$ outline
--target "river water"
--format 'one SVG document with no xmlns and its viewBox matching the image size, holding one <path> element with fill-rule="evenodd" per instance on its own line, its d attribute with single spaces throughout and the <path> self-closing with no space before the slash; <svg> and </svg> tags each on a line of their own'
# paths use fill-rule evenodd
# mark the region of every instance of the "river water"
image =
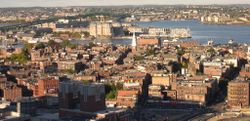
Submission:
<svg viewBox="0 0 250 121">
<path fill-rule="evenodd" d="M 6 26 L 10 24 L 0 24 L 0 27 Z"/>
<path fill-rule="evenodd" d="M 192 40 L 196 40 L 202 43 L 206 43 L 208 39 L 212 39 L 217 43 L 227 43 L 229 39 L 232 39 L 236 41 L 234 42 L 245 43 L 249 43 L 250 45 L 250 26 L 238 25 L 223 25 L 207 24 L 203 24 L 196 20 L 189 20 L 185 21 L 166 21 L 146 22 L 137 22 L 134 24 L 145 27 L 151 26 L 156 27 L 176 28 L 188 28 L 191 30 Z"/>
</svg>

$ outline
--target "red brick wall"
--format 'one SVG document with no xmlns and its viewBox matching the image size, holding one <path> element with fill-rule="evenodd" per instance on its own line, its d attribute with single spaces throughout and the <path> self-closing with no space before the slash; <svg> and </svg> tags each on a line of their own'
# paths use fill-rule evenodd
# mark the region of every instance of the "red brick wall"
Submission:
<svg viewBox="0 0 250 121">
<path fill-rule="evenodd" d="M 240 76 L 245 77 L 250 77 L 250 72 L 241 71 L 240 74 Z"/>
<path fill-rule="evenodd" d="M 212 67 L 204 67 L 204 74 L 208 75 L 217 76 L 222 74 L 222 70 L 220 68 Z"/>
<path fill-rule="evenodd" d="M 38 89 L 38 96 L 45 96 L 46 94 L 53 93 L 57 93 L 59 85 L 59 80 L 51 79 L 45 79 L 43 80 L 38 80 L 38 86 L 39 84 Z M 49 90 L 54 90 L 54 92 L 49 92 Z"/>
<path fill-rule="evenodd" d="M 18 87 L 14 86 L 12 87 L 8 87 L 4 89 L 3 88 L 3 93 L 5 94 L 3 94 L 5 99 L 9 101 L 15 101 L 17 99 L 22 97 L 22 89 Z"/>
<path fill-rule="evenodd" d="M 137 40 L 137 44 L 140 45 L 159 45 L 160 43 L 161 42 L 157 39 L 148 39 L 144 38 L 140 38 Z"/>
</svg>

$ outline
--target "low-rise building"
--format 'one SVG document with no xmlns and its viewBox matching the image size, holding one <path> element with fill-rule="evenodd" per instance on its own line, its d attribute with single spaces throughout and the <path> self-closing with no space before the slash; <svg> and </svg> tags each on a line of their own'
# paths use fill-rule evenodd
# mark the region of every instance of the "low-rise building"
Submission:
<svg viewBox="0 0 250 121">
<path fill-rule="evenodd" d="M 196 80 L 195 78 L 191 78 L 189 79 L 181 79 L 171 85 L 171 90 L 176 90 L 177 94 L 177 100 L 184 101 L 189 101 L 199 103 L 205 105 L 213 100 L 217 90 L 217 87 L 218 85 L 216 80 L 212 78 L 213 79 L 203 79 L 205 80 L 200 79 Z"/>
<path fill-rule="evenodd" d="M 120 90 L 119 92 L 118 90 L 117 101 L 117 105 L 120 106 L 125 107 L 129 107 L 133 108 L 134 107 L 138 104 L 139 98 L 139 91 L 135 90 Z"/>
<path fill-rule="evenodd" d="M 149 85 L 148 89 L 149 87 L 148 92 L 148 98 L 151 99 L 163 99 L 164 97 L 163 93 L 162 92 L 164 89 L 164 87 L 159 85 Z"/>
<path fill-rule="evenodd" d="M 11 101 L 15 102 L 16 101 L 20 98 L 22 97 L 22 88 L 21 88 L 14 84 L 10 84 L 12 85 L 7 85 L 2 89 L 3 93 L 3 96 L 4 100 Z"/>
<path fill-rule="evenodd" d="M 139 46 L 152 45 L 160 46 L 161 44 L 160 40 L 157 38 L 146 38 L 142 37 L 144 38 L 138 38 L 137 41 L 137 45 Z"/>
</svg>

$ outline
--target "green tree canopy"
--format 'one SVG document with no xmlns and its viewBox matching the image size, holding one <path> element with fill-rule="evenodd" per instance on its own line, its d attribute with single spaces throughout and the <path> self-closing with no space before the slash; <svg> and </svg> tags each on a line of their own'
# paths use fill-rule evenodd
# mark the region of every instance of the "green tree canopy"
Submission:
<svg viewBox="0 0 250 121">
<path fill-rule="evenodd" d="M 44 49 L 46 47 L 45 44 L 41 43 L 38 43 L 35 47 L 36 50 L 40 49 Z"/>
<path fill-rule="evenodd" d="M 106 99 L 115 99 L 117 96 L 118 90 L 121 90 L 123 85 L 121 84 L 123 83 L 117 83 L 116 85 L 114 84 L 105 84 Z"/>
<path fill-rule="evenodd" d="M 73 48 L 71 49 L 78 47 L 74 44 L 70 43 L 70 41 L 68 40 L 63 40 L 62 44 L 61 42 L 60 44 L 62 48 L 67 48 L 65 47 Z"/>
<path fill-rule="evenodd" d="M 90 33 L 86 31 L 83 32 L 85 38 L 86 36 L 88 38 L 90 35 Z"/>
<path fill-rule="evenodd" d="M 48 46 L 53 47 L 57 46 L 57 43 L 53 40 L 49 40 L 48 42 Z"/>
<path fill-rule="evenodd" d="M 28 54 L 27 50 L 22 49 L 24 50 L 20 53 L 18 54 L 13 54 L 7 59 L 10 60 L 12 62 L 17 62 L 21 64 L 23 64 L 27 62 L 29 58 L 29 52 Z"/>
</svg>

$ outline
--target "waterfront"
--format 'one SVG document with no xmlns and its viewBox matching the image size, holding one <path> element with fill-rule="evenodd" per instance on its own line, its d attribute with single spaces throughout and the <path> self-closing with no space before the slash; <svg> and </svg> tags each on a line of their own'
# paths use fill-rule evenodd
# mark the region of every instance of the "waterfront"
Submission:
<svg viewBox="0 0 250 121">
<path fill-rule="evenodd" d="M 188 28 L 191 30 L 191 34 L 192 36 L 191 40 L 196 40 L 203 44 L 205 44 L 206 43 L 208 39 L 212 39 L 217 43 L 227 43 L 229 39 L 234 39 L 236 42 L 241 43 L 250 43 L 250 26 L 238 25 L 221 25 L 207 24 L 203 24 L 198 21 L 194 20 L 180 21 L 173 21 L 167 20 L 169 21 L 164 21 L 144 22 L 136 22 L 133 24 L 144 27 L 150 27 L 148 26 L 157 27 L 176 28 Z M 121 39 L 119 40 L 115 39 L 111 39 L 112 44 L 123 44 L 127 45 L 131 43 L 131 40 L 125 39 Z M 97 42 L 107 43 L 111 43 L 109 40 L 101 40 L 97 39 Z M 79 44 L 82 43 L 87 43 L 85 42 L 78 42 Z M 0 26 L 4 26 L 4 24 L 0 24 Z"/>
<path fill-rule="evenodd" d="M 192 38 L 184 40 L 196 40 L 203 44 L 206 44 L 209 39 L 213 39 L 216 43 L 220 44 L 224 44 L 228 42 L 231 39 L 235 40 L 235 42 L 240 43 L 250 43 L 250 26 L 238 25 L 225 25 L 207 24 L 203 24 L 196 20 L 177 21 L 173 21 L 167 20 L 168 21 L 164 21 L 144 22 L 136 22 L 133 24 L 143 27 L 157 27 L 176 28 L 189 28 L 191 32 Z M 115 40 L 111 39 L 111 41 L 111 43 L 116 45 L 119 44 L 123 44 L 127 45 L 131 43 L 131 40 L 126 39 L 122 40 Z M 110 41 L 104 39 L 104 43 L 110 42 Z M 98 42 L 103 42 L 103 40 L 99 40 Z"/>
<path fill-rule="evenodd" d="M 1 24 L 0 22 L 0 27 L 6 26 L 11 24 Z"/>
<path fill-rule="evenodd" d="M 212 39 L 217 43 L 226 43 L 229 39 L 233 39 L 237 42 L 242 43 L 249 43 L 250 41 L 250 26 L 238 25 L 221 25 L 207 24 L 203 24 L 198 21 L 194 20 L 190 20 L 186 21 L 165 21 L 145 22 L 135 22 L 134 24 L 145 27 L 153 26 L 156 27 L 177 28 L 188 28 L 191 30 L 192 40 L 196 40 L 202 43 L 206 43 L 208 39 Z"/>
</svg>

